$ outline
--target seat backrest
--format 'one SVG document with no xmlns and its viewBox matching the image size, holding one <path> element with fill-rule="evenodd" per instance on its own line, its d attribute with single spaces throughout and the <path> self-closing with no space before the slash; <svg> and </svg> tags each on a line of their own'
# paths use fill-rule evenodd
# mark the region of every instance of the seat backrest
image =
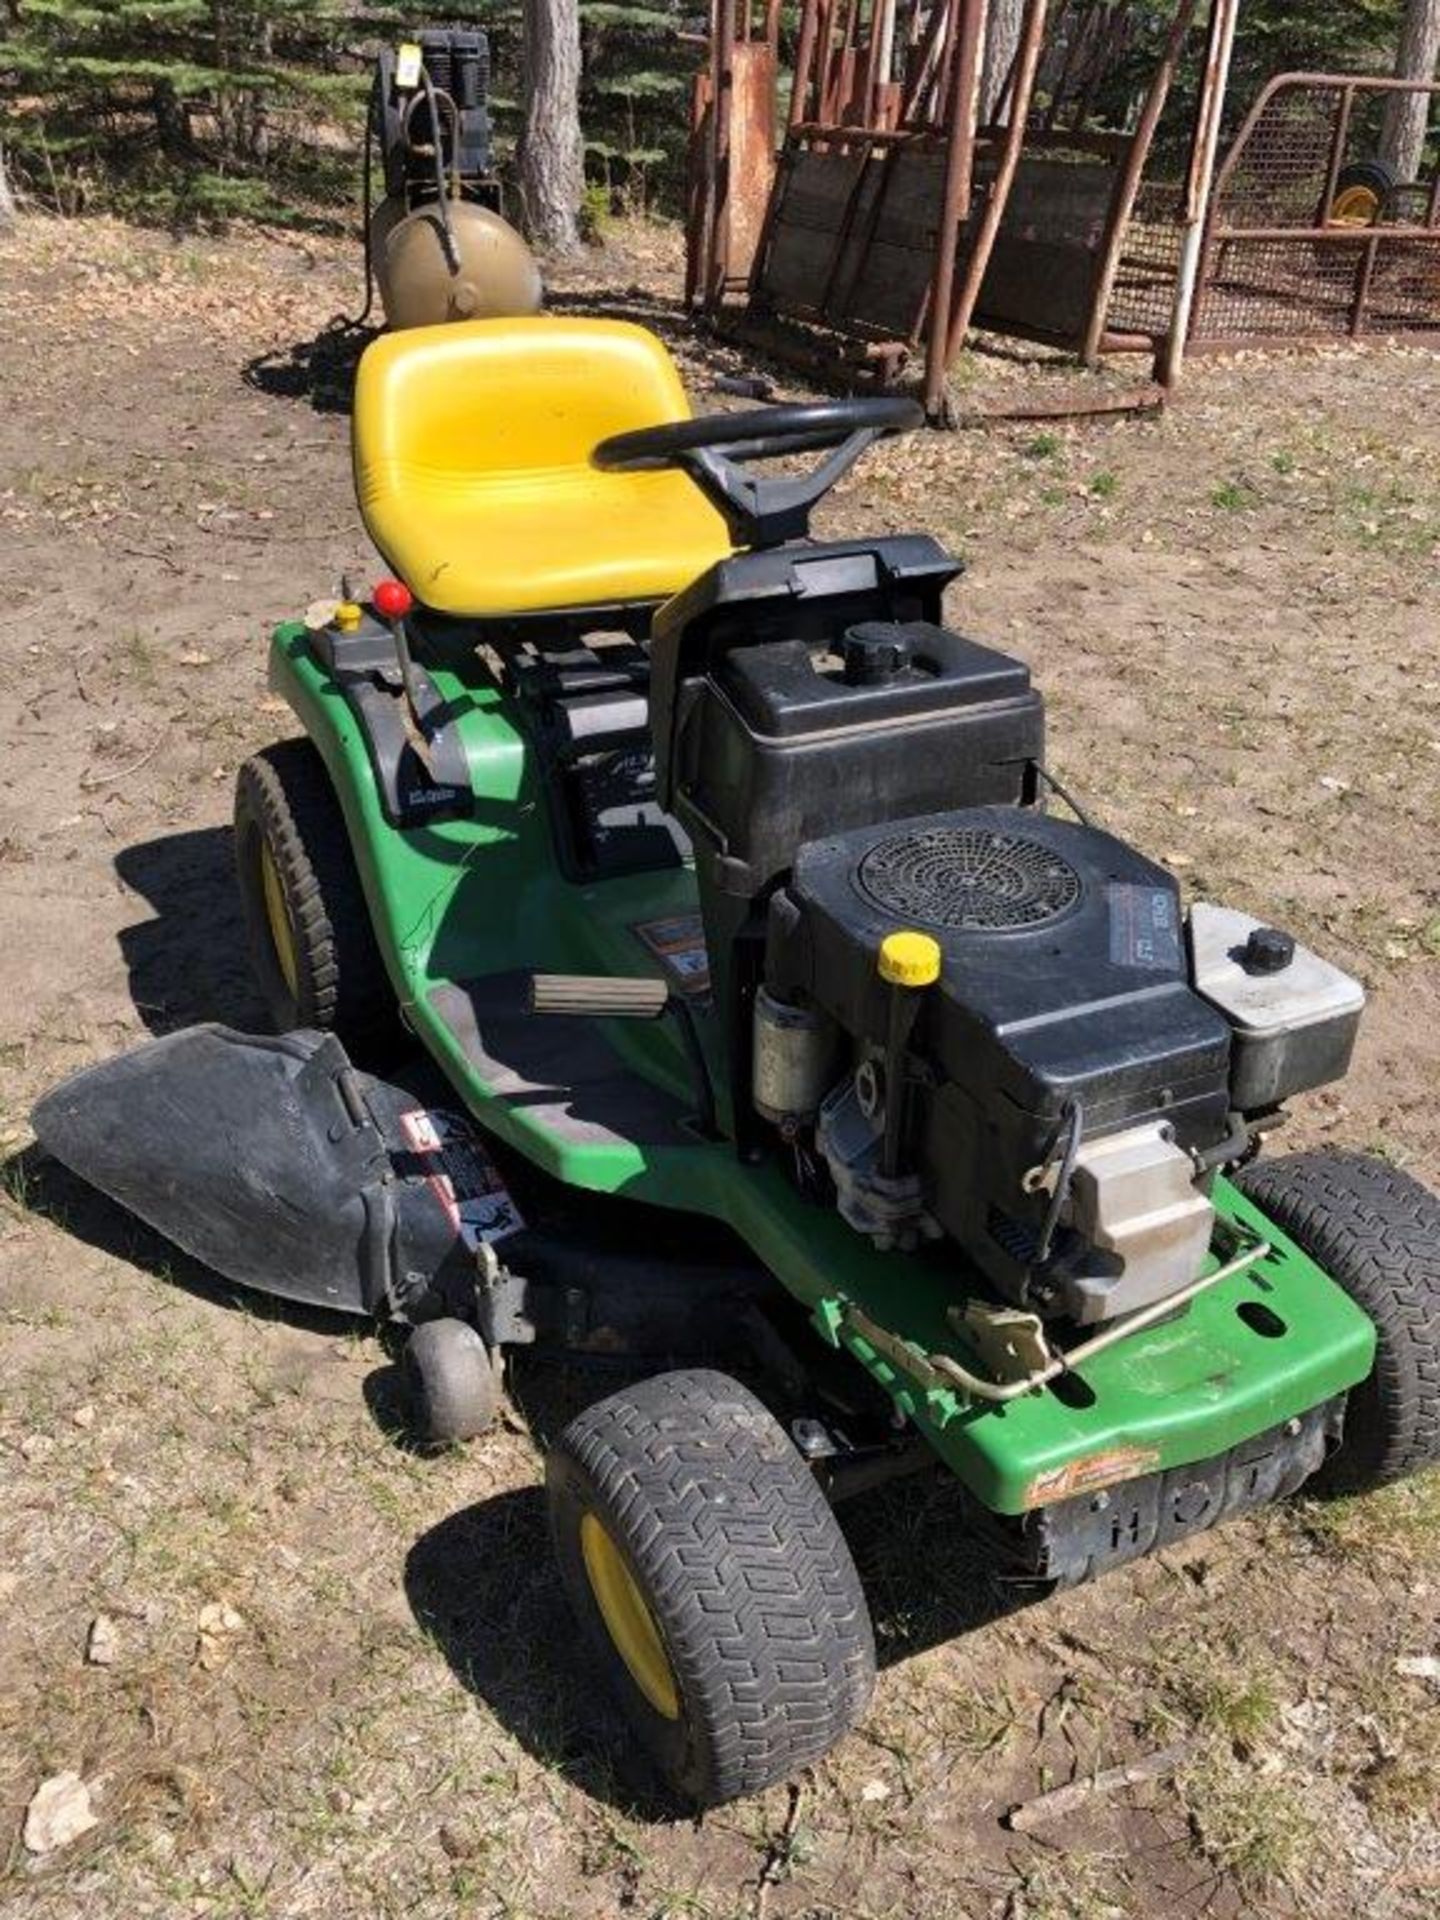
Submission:
<svg viewBox="0 0 1440 1920">
<path fill-rule="evenodd" d="M 397 466 L 429 473 L 493 474 L 587 465 L 593 446 L 610 434 L 689 417 L 690 409 L 676 369 L 660 342 L 644 329 L 625 322 L 546 316 L 435 326 L 383 335 L 364 353 L 356 380 L 353 447 L 360 503 L 388 488 Z"/>
<path fill-rule="evenodd" d="M 362 356 L 356 379 L 352 439 L 357 497 L 368 530 L 380 550 L 427 603 L 445 611 L 480 615 L 605 599 L 664 597 L 730 548 L 722 520 L 681 474 L 602 475 L 589 462 L 595 445 L 610 435 L 691 416 L 679 374 L 661 343 L 642 327 L 623 322 L 544 315 L 419 328 L 379 337 Z M 483 570 L 473 549 L 486 549 Z"/>
</svg>

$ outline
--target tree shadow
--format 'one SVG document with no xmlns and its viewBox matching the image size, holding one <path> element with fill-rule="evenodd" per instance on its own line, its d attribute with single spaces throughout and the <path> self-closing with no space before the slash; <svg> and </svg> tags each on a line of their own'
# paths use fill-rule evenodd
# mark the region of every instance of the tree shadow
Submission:
<svg viewBox="0 0 1440 1920">
<path fill-rule="evenodd" d="M 118 936 L 132 1000 L 146 1027 L 157 1036 L 199 1022 L 218 1019 L 242 1029 L 265 1028 L 267 1015 L 249 967 L 244 924 L 234 877 L 231 834 L 226 828 L 206 828 L 170 835 L 127 847 L 115 858 L 118 877 L 153 908 L 155 917 L 123 930 Z"/>
<path fill-rule="evenodd" d="M 821 371 L 799 373 L 752 343 L 737 341 L 688 312 L 680 300 L 633 285 L 611 291 L 580 287 L 549 289 L 544 306 L 547 313 L 631 322 L 655 334 L 675 357 L 684 363 L 701 391 L 710 390 L 760 402 L 776 399 L 781 391 L 822 381 Z M 305 401 L 317 414 L 350 415 L 356 370 L 364 350 L 385 329 L 337 318 L 312 337 L 263 352 L 245 363 L 241 376 L 246 385 L 273 398 Z"/>
<path fill-rule="evenodd" d="M 820 375 L 808 370 L 803 373 L 749 341 L 740 341 L 687 309 L 679 299 L 633 285 L 604 291 L 582 288 L 552 290 L 547 294 L 547 310 L 587 318 L 617 320 L 637 325 L 656 335 L 671 354 L 685 365 L 692 389 L 729 394 L 752 402 L 770 403 L 786 392 L 813 387 Z"/>
<path fill-rule="evenodd" d="M 407 1598 L 419 1626 L 435 1641 L 456 1676 L 539 1762 L 564 1774 L 578 1789 L 639 1819 L 658 1823 L 683 1818 L 683 1812 L 657 1787 L 618 1716 L 599 1696 L 554 1570 L 542 1487 L 513 1489 L 449 1515 L 415 1542 L 407 1557 L 404 1576 Z"/>
<path fill-rule="evenodd" d="M 361 354 L 383 329 L 340 318 L 330 322 L 316 336 L 256 355 L 241 369 L 244 384 L 271 397 L 305 401 L 317 413 L 348 415 L 352 410 L 355 374 Z"/>
</svg>

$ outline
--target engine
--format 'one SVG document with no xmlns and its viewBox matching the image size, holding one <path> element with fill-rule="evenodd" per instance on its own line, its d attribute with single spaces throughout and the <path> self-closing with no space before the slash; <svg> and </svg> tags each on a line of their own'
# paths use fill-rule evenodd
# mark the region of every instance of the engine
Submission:
<svg viewBox="0 0 1440 1920">
<path fill-rule="evenodd" d="M 1229 1024 L 1189 987 L 1178 892 L 1171 876 L 1107 834 L 1037 813 L 989 806 L 870 828 L 800 848 L 789 884 L 771 902 L 765 992 L 755 1020 L 762 1063 L 770 1004 L 800 1005 L 849 1038 L 849 1070 L 827 1091 L 815 1115 L 817 1138 L 849 1222 L 885 1245 L 943 1233 L 960 1242 L 1007 1298 L 1090 1322 L 1145 1305 L 1195 1278 L 1211 1239 L 1211 1209 L 1196 1179 L 1196 1163 L 1228 1136 Z M 912 987 L 881 963 L 895 929 L 916 929 L 935 979 Z M 1063 1220 L 1050 1218 L 1064 1168 Z M 766 1104 L 783 1127 L 793 1120 L 771 1095 Z"/>
<path fill-rule="evenodd" d="M 1173 875 L 1108 833 L 1042 810 L 1043 710 L 1024 664 L 942 626 L 939 596 L 956 568 L 925 540 L 750 554 L 722 564 L 657 617 L 652 684 L 661 791 L 693 841 L 713 976 L 735 1035 L 736 1130 L 775 1130 L 803 1169 L 820 1169 L 844 1219 L 882 1249 L 957 1248 L 1005 1302 L 1085 1326 L 1114 1320 L 1177 1294 L 1200 1276 L 1213 1239 L 1212 1177 L 1247 1153 L 1253 1132 L 1287 1096 L 1344 1075 L 1364 999 L 1358 984 L 1275 929 L 1225 909 L 1199 904 L 1186 917 Z"/>
</svg>

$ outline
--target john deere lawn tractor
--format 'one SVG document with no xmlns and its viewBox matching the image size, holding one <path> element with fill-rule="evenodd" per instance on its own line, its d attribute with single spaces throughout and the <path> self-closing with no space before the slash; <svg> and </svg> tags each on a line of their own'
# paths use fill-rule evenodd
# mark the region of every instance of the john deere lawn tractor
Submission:
<svg viewBox="0 0 1440 1920">
<path fill-rule="evenodd" d="M 927 536 L 810 537 L 811 510 L 876 439 L 919 423 L 911 401 L 875 398 L 694 417 L 659 342 L 630 324 L 538 317 L 416 330 L 373 343 L 357 376 L 353 456 L 362 515 L 394 578 L 274 634 L 270 675 L 302 731 L 241 769 L 234 843 L 257 969 L 280 1033 L 263 1039 L 204 1025 L 71 1078 L 36 1109 L 39 1139 L 84 1176 L 235 1281 L 412 1329 L 403 1357 L 421 1430 L 434 1441 L 477 1435 L 530 1349 L 628 1360 L 632 1383 L 589 1406 L 550 1445 L 547 1475 L 557 1566 L 593 1654 L 670 1788 L 701 1805 L 757 1790 L 823 1753 L 864 1712 L 875 1664 L 866 1600 L 832 1506 L 846 1491 L 939 1462 L 1016 1574 L 1072 1584 L 1312 1482 L 1370 1486 L 1440 1461 L 1440 1205 L 1391 1166 L 1344 1152 L 1257 1158 L 1287 1099 L 1345 1074 L 1363 1004 L 1359 985 L 1279 928 L 1212 902 L 1183 903 L 1172 874 L 1065 804 L 1046 768 L 1045 707 L 1023 662 L 946 625 L 942 601 L 960 566 Z"/>
</svg>

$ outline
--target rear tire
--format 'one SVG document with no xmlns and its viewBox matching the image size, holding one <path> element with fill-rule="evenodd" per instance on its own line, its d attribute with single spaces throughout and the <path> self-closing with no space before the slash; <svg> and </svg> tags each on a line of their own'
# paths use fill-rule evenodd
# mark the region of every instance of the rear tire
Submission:
<svg viewBox="0 0 1440 1920">
<path fill-rule="evenodd" d="M 1342 1448 L 1325 1470 L 1325 1483 L 1338 1490 L 1358 1492 L 1440 1464 L 1440 1199 L 1411 1177 L 1378 1160 L 1358 1154 L 1314 1152 L 1257 1163 L 1241 1171 L 1235 1183 L 1361 1306 L 1376 1327 L 1378 1346 L 1374 1371 L 1348 1397 Z"/>
<path fill-rule="evenodd" d="M 410 1425 L 415 1437 L 427 1446 L 445 1446 L 476 1438 L 490 1426 L 498 1409 L 501 1386 L 499 1364 L 479 1333 L 465 1321 L 448 1317 L 422 1323 L 411 1333 L 402 1352 L 400 1366 L 405 1386 Z"/>
<path fill-rule="evenodd" d="M 778 1422 L 745 1388 L 718 1372 L 697 1370 L 661 1374 L 587 1409 L 567 1427 L 546 1462 L 552 1539 L 563 1585 L 591 1649 L 627 1718 L 667 1786 L 684 1801 L 708 1807 L 760 1791 L 821 1757 L 863 1715 L 874 1681 L 874 1646 L 868 1609 L 848 1547 L 818 1485 Z"/>
<path fill-rule="evenodd" d="M 267 748 L 242 764 L 237 777 L 234 814 L 235 858 L 253 968 L 276 1031 L 311 1028 L 332 1032 L 359 1058 L 380 1058 L 393 1049 L 400 1030 L 395 998 L 374 935 L 346 824 L 322 758 L 309 739 L 296 739 Z"/>
</svg>

